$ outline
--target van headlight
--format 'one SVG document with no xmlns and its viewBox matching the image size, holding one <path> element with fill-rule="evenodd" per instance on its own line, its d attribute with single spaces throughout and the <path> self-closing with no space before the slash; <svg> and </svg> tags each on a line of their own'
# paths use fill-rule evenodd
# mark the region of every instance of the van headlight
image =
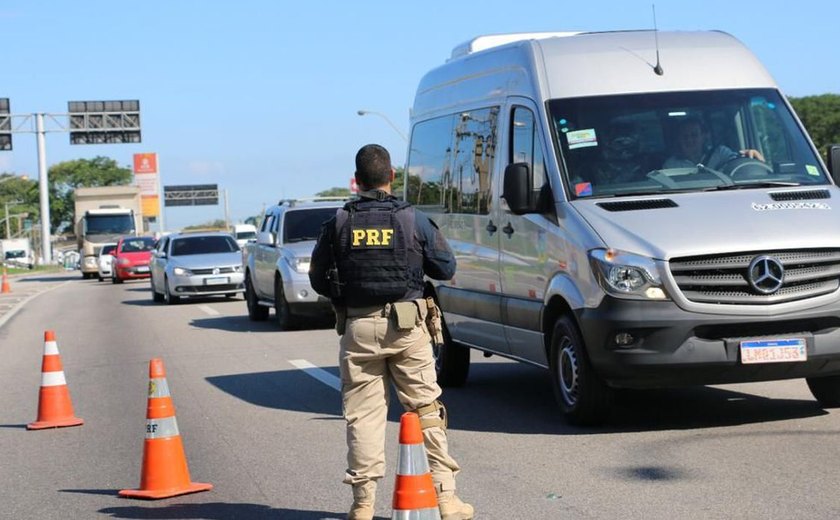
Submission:
<svg viewBox="0 0 840 520">
<path fill-rule="evenodd" d="M 590 258 L 592 266 L 601 287 L 610 295 L 626 298 L 650 300 L 665 300 L 669 299 L 663 287 L 656 265 L 652 259 L 621 251 L 609 249 L 598 249 L 590 251 Z"/>
</svg>

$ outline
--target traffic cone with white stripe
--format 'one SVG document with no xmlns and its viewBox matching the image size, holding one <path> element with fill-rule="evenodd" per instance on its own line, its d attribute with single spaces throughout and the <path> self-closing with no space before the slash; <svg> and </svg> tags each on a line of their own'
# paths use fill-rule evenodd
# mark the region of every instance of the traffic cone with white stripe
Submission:
<svg viewBox="0 0 840 520">
<path fill-rule="evenodd" d="M 27 424 L 27 429 L 32 430 L 82 425 L 84 421 L 79 418 L 75 417 L 58 349 L 54 331 L 50 330 L 44 332 L 44 352 L 42 362 L 42 379 L 39 394 L 38 416 L 35 422 Z"/>
<path fill-rule="evenodd" d="M 140 489 L 122 490 L 118 493 L 120 497 L 151 499 L 159 499 L 213 489 L 212 484 L 191 482 L 187 463 L 175 416 L 175 412 L 167 383 L 163 361 L 158 358 L 150 360 L 147 417 L 141 475 Z"/>
<path fill-rule="evenodd" d="M 392 520 L 441 520 L 437 499 L 425 449 L 419 417 L 416 413 L 408 412 L 402 415 L 400 423 L 400 446 L 398 467 L 393 498 L 393 507 Z"/>
</svg>

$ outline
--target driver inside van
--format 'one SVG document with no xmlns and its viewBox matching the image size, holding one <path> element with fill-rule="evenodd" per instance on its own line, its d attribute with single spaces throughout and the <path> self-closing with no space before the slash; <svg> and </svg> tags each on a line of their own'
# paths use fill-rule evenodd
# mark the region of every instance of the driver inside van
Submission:
<svg viewBox="0 0 840 520">
<path fill-rule="evenodd" d="M 678 123 L 676 135 L 676 153 L 664 161 L 663 169 L 676 168 L 693 168 L 700 164 L 712 169 L 718 169 L 731 160 L 741 157 L 746 157 L 765 162 L 764 156 L 757 150 L 748 149 L 737 152 L 724 145 L 713 146 L 710 142 L 709 133 L 701 120 L 696 117 L 688 117 Z"/>
</svg>

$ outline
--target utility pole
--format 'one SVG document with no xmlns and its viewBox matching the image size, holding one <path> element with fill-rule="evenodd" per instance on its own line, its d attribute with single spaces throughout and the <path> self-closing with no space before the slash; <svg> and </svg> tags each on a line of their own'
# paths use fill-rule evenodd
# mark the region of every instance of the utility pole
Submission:
<svg viewBox="0 0 840 520">
<path fill-rule="evenodd" d="M 38 159 L 40 212 L 41 218 L 41 239 L 43 264 L 50 264 L 52 260 L 51 248 L 50 219 L 49 199 L 45 144 L 44 113 L 36 113 L 36 120 L 37 145 Z"/>
<path fill-rule="evenodd" d="M 223 189 L 224 204 L 225 220 L 226 230 L 231 230 L 231 225 L 229 212 L 228 193 L 228 189 Z"/>
</svg>

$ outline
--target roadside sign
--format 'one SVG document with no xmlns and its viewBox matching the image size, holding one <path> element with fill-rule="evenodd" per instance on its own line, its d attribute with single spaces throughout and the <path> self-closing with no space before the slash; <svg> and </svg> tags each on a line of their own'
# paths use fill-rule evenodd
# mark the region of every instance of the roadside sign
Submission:
<svg viewBox="0 0 840 520">
<path fill-rule="evenodd" d="M 139 153 L 133 155 L 133 170 L 135 179 L 135 183 L 140 189 L 142 209 L 143 216 L 146 218 L 155 218 L 160 215 L 159 194 L 159 188 L 158 161 L 156 153 Z"/>
</svg>

